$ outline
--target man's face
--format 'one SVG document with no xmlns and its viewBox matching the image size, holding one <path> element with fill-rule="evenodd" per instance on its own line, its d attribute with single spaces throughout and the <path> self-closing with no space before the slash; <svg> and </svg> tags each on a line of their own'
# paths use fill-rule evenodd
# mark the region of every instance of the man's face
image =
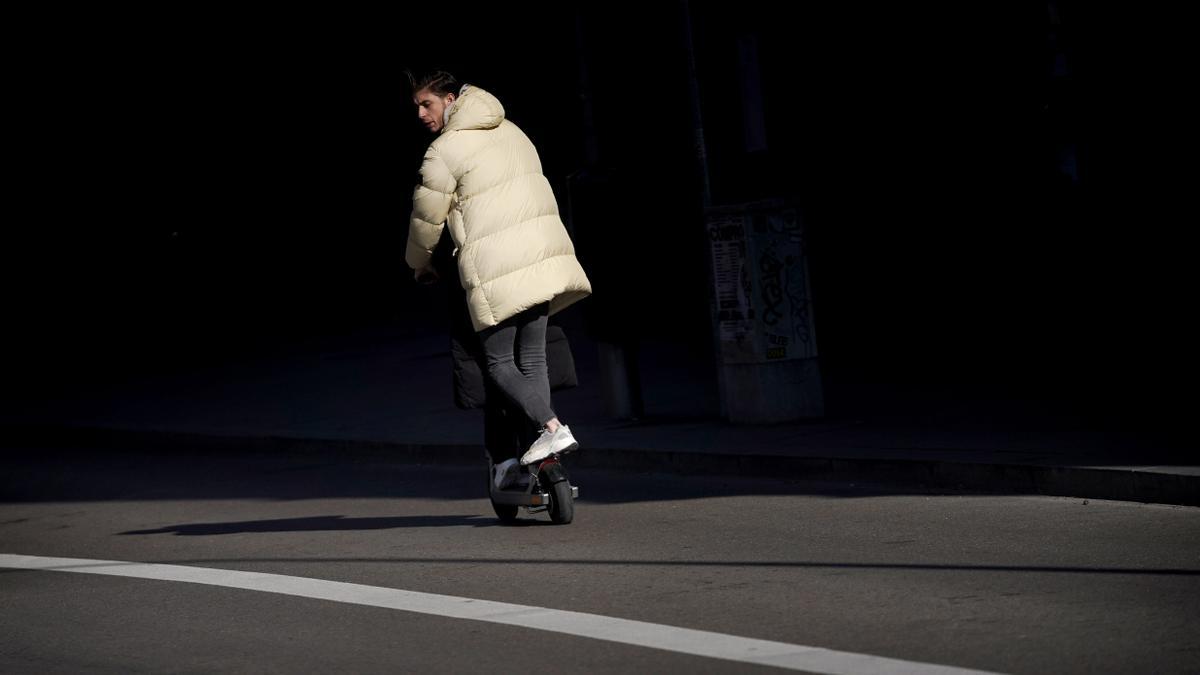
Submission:
<svg viewBox="0 0 1200 675">
<path fill-rule="evenodd" d="M 452 93 L 442 97 L 426 89 L 422 89 L 415 94 L 413 100 L 418 109 L 418 117 L 428 130 L 434 133 L 440 132 L 444 124 L 444 110 L 454 102 L 456 96 Z"/>
</svg>

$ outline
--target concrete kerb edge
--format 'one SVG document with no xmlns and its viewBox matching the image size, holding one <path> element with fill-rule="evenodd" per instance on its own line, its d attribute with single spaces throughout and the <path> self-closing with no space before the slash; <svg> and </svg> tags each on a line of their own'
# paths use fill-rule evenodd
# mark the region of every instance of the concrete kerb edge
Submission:
<svg viewBox="0 0 1200 675">
<path fill-rule="evenodd" d="M 1200 506 L 1200 477 L 1128 469 L 959 462 L 954 461 L 735 454 L 620 448 L 589 447 L 569 456 L 568 463 L 582 468 L 764 478 L 859 481 L 933 488 L 967 489 L 999 494 L 1030 494 Z M 169 431 L 57 426 L 0 426 L 0 447 L 13 447 L 15 442 L 30 447 L 57 447 L 73 443 L 147 450 L 167 444 L 177 447 L 223 452 L 325 454 L 332 453 L 424 464 L 469 464 L 483 461 L 484 453 L 481 445 L 436 444 L 350 439 L 325 439 L 281 436 L 223 435 Z"/>
</svg>

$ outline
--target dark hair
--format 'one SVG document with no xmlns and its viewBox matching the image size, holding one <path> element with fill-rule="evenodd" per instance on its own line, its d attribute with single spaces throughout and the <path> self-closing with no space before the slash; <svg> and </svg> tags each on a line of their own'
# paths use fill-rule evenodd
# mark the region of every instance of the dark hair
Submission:
<svg viewBox="0 0 1200 675">
<path fill-rule="evenodd" d="M 405 70 L 413 96 L 420 91 L 427 89 L 438 96 L 445 96 L 459 93 L 461 86 L 457 79 L 450 73 L 439 70 L 418 76 L 409 70 Z"/>
</svg>

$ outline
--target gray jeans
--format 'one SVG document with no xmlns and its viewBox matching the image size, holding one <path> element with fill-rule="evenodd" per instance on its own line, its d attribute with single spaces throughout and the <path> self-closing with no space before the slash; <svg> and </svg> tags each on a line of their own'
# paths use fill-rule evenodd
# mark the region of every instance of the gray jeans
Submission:
<svg viewBox="0 0 1200 675">
<path fill-rule="evenodd" d="M 550 304 L 546 302 L 530 308 L 493 326 L 482 329 L 478 334 L 486 355 L 488 375 L 502 392 L 533 422 L 541 427 L 556 416 L 552 409 L 546 354 L 546 330 Z"/>
</svg>

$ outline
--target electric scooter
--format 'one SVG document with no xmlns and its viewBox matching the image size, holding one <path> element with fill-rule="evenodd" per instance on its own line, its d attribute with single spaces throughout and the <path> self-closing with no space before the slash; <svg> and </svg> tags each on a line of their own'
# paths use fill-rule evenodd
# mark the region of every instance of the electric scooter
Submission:
<svg viewBox="0 0 1200 675">
<path fill-rule="evenodd" d="M 579 493 L 579 488 L 570 484 L 568 475 L 558 454 L 553 454 L 543 460 L 522 467 L 522 474 L 510 485 L 503 489 L 497 489 L 493 478 L 496 467 L 490 454 L 485 449 L 485 455 L 489 466 L 488 481 L 490 499 L 495 513 L 502 522 L 508 524 L 516 521 L 519 508 L 524 508 L 529 515 L 546 512 L 554 524 L 568 524 L 573 520 L 574 502 Z"/>
</svg>

